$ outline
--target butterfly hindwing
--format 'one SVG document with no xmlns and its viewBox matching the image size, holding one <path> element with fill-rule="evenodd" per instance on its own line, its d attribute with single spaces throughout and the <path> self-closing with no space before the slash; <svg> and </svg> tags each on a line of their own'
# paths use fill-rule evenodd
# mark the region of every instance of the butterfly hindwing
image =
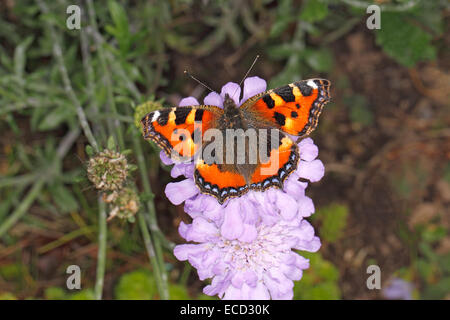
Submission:
<svg viewBox="0 0 450 320">
<path fill-rule="evenodd" d="M 282 188 L 285 180 L 297 167 L 299 159 L 298 147 L 291 138 L 276 129 L 278 144 L 272 146 L 268 151 L 268 157 L 265 159 L 259 159 L 255 165 L 235 165 L 226 165 L 214 163 L 209 164 L 202 160 L 197 161 L 194 176 L 197 185 L 203 193 L 209 194 L 217 198 L 219 203 L 223 203 L 226 199 L 240 196 L 251 190 L 263 191 L 271 187 Z"/>
<path fill-rule="evenodd" d="M 227 198 L 240 196 L 247 192 L 249 189 L 244 176 L 235 169 L 225 168 L 220 165 L 215 163 L 209 164 L 202 160 L 196 161 L 194 176 L 196 184 L 203 193 L 211 195 L 218 199 L 219 203 L 223 203 Z"/>
<path fill-rule="evenodd" d="M 197 150 L 203 134 L 208 129 L 214 127 L 217 120 L 223 112 L 220 108 L 213 106 L 203 106 L 188 106 L 159 109 L 148 114 L 142 118 L 141 123 L 143 127 L 144 134 L 144 138 L 150 139 L 163 149 L 167 155 L 177 158 L 191 158 Z M 193 137 L 197 137 L 198 131 L 199 144 Z"/>
<path fill-rule="evenodd" d="M 267 124 L 277 128 L 289 134 L 301 137 L 307 136 L 316 128 L 319 116 L 323 107 L 330 99 L 330 81 L 325 79 L 311 79 L 296 82 L 279 88 L 270 90 L 255 96 L 247 100 L 241 107 L 246 112 L 252 116 Z"/>
<path fill-rule="evenodd" d="M 298 164 L 299 158 L 298 146 L 293 140 L 286 135 L 280 133 L 279 145 L 271 150 L 268 161 L 260 161 L 257 165 L 251 177 L 251 181 L 250 188 L 257 190 L 265 190 L 270 187 L 274 186 L 275 187 L 282 188 L 285 180 L 292 172 L 296 170 Z"/>
</svg>

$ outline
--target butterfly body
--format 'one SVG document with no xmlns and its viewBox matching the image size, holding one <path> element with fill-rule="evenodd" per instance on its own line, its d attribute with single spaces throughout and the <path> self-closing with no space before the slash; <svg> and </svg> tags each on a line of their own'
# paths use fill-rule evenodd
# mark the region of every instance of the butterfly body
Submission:
<svg viewBox="0 0 450 320">
<path fill-rule="evenodd" d="M 314 130 L 323 107 L 330 99 L 329 91 L 330 81 L 323 79 L 311 79 L 297 82 L 258 94 L 246 101 L 239 107 L 229 95 L 225 95 L 222 109 L 215 106 L 194 106 L 167 108 L 149 113 L 142 120 L 145 138 L 149 138 L 158 144 L 168 155 L 189 159 L 195 156 L 195 166 L 194 179 L 201 192 L 216 197 L 221 204 L 229 198 L 241 196 L 251 190 L 263 191 L 271 187 L 282 188 L 285 180 L 297 168 L 300 156 L 297 144 L 292 140 L 291 136 L 304 137 Z"/>
</svg>

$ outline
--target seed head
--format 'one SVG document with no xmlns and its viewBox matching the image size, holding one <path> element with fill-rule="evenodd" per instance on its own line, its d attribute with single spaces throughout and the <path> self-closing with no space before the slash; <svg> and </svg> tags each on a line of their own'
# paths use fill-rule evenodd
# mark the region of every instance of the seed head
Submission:
<svg viewBox="0 0 450 320">
<path fill-rule="evenodd" d="M 106 149 L 90 159 L 87 166 L 87 172 L 89 180 L 94 184 L 97 189 L 106 191 L 107 190 L 117 190 L 121 188 L 128 175 L 128 165 L 125 156 L 120 153 Z"/>
<path fill-rule="evenodd" d="M 140 204 L 138 196 L 135 189 L 129 187 L 125 187 L 117 191 L 113 191 L 108 194 L 104 194 L 103 199 L 106 202 L 110 204 L 111 209 L 108 220 L 109 220 L 117 216 L 121 219 L 133 220 L 135 214 L 138 212 Z"/>
</svg>

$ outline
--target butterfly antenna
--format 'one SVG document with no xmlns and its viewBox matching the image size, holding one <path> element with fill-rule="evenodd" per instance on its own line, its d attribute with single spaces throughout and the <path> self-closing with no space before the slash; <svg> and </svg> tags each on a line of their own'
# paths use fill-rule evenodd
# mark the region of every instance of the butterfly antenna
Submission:
<svg viewBox="0 0 450 320">
<path fill-rule="evenodd" d="M 184 73 L 198 83 L 204 87 L 212 92 L 214 92 L 214 90 L 212 89 L 204 83 L 192 75 L 186 70 L 184 70 Z"/>
<path fill-rule="evenodd" d="M 260 56 L 258 55 L 257 55 L 254 60 L 250 67 L 240 82 L 238 87 L 236 89 L 234 93 L 233 92 L 233 97 L 237 91 L 241 86 L 244 81 L 247 77 L 256 63 Z"/>
</svg>

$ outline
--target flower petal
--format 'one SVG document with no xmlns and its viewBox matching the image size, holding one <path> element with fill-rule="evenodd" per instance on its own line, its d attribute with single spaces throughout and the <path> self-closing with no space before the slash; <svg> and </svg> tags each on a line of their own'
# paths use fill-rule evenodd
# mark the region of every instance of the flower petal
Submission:
<svg viewBox="0 0 450 320">
<path fill-rule="evenodd" d="M 247 284 L 251 287 L 255 287 L 257 284 L 258 278 L 257 274 L 254 271 L 248 270 L 245 273 L 245 280 L 246 284 Z"/>
<path fill-rule="evenodd" d="M 256 76 L 252 77 L 250 77 L 245 79 L 244 84 L 243 97 L 240 103 L 241 104 L 253 96 L 265 91 L 267 87 L 267 84 L 265 80 Z"/>
<path fill-rule="evenodd" d="M 224 214 L 224 220 L 221 227 L 221 233 L 224 238 L 230 240 L 236 239 L 241 236 L 244 230 L 244 227 L 242 219 L 239 208 L 240 208 L 239 203 L 240 202 L 235 200 L 230 202 L 226 208 Z"/>
<path fill-rule="evenodd" d="M 256 239 L 258 234 L 256 227 L 253 225 L 247 224 L 243 224 L 244 228 L 244 230 L 241 235 L 238 239 L 239 241 L 244 242 L 250 243 Z"/>
<path fill-rule="evenodd" d="M 168 156 L 166 154 L 164 151 L 160 151 L 160 158 L 164 165 L 170 165 L 174 164 L 173 160 Z"/>
<path fill-rule="evenodd" d="M 241 90 L 238 84 L 233 82 L 228 82 L 227 84 L 222 87 L 221 94 L 220 94 L 223 99 L 225 99 L 225 95 L 228 94 L 234 101 L 237 107 L 238 105 L 239 107 L 239 99 L 241 91 Z"/>
<path fill-rule="evenodd" d="M 167 197 L 173 204 L 178 205 L 190 198 L 194 196 L 199 192 L 192 179 L 186 179 L 179 182 L 172 182 L 168 184 L 165 189 L 165 193 Z"/>
<path fill-rule="evenodd" d="M 244 273 L 239 271 L 237 271 L 234 275 L 231 280 L 232 285 L 236 288 L 241 288 L 243 283 L 244 283 L 245 277 Z"/>
<path fill-rule="evenodd" d="M 177 259 L 181 261 L 183 261 L 188 260 L 190 256 L 201 255 L 203 255 L 205 249 L 200 245 L 196 244 L 183 244 L 175 246 L 174 250 L 174 254 Z"/>
<path fill-rule="evenodd" d="M 299 167 L 297 171 L 300 177 L 310 180 L 312 182 L 317 182 L 323 177 L 325 170 L 323 163 L 319 160 L 317 159 L 310 162 L 301 160 L 299 164 Z"/>
<path fill-rule="evenodd" d="M 193 177 L 194 171 L 194 165 L 191 163 L 186 164 L 184 163 L 178 163 L 180 164 L 176 164 L 171 170 L 171 176 L 172 178 L 176 178 L 182 175 L 188 178 Z"/>
<path fill-rule="evenodd" d="M 301 159 L 307 161 L 311 161 L 317 158 L 318 154 L 318 147 L 314 144 L 312 139 L 310 138 L 305 138 L 298 144 L 299 148 L 299 154 Z"/>
<path fill-rule="evenodd" d="M 250 299 L 255 300 L 268 300 L 270 299 L 270 295 L 268 290 L 264 284 L 262 282 L 258 281 L 256 287 L 250 291 L 249 296 Z"/>
<path fill-rule="evenodd" d="M 287 194 L 282 192 L 278 190 L 274 190 L 277 191 L 277 197 L 276 204 L 280 211 L 281 216 L 285 219 L 287 220 L 291 220 L 292 219 L 296 216 L 298 209 L 297 203 L 294 198 L 293 198 Z"/>
<path fill-rule="evenodd" d="M 188 241 L 202 242 L 206 242 L 211 241 L 211 239 L 219 237 L 219 233 L 217 228 L 213 222 L 211 222 L 204 218 L 199 216 L 194 219 L 191 225 L 191 228 L 187 231 L 185 239 Z"/>
<path fill-rule="evenodd" d="M 182 221 L 181 221 L 178 228 L 178 231 L 181 237 L 182 236 L 185 240 L 186 238 L 186 234 L 188 233 L 190 226 L 185 223 Z"/>
<path fill-rule="evenodd" d="M 230 285 L 226 290 L 224 295 L 223 300 L 241 300 L 242 298 L 241 290 L 237 288 L 232 285 Z"/>
<path fill-rule="evenodd" d="M 204 104 L 207 105 L 211 105 L 223 108 L 223 98 L 216 92 L 210 92 L 204 99 Z"/>
<path fill-rule="evenodd" d="M 183 98 L 179 103 L 179 106 L 195 106 L 200 105 L 200 104 L 196 98 L 192 97 L 185 97 L 187 98 Z"/>
<path fill-rule="evenodd" d="M 298 202 L 298 214 L 302 217 L 308 217 L 315 212 L 315 208 L 312 199 L 306 196 L 299 198 Z"/>
</svg>

